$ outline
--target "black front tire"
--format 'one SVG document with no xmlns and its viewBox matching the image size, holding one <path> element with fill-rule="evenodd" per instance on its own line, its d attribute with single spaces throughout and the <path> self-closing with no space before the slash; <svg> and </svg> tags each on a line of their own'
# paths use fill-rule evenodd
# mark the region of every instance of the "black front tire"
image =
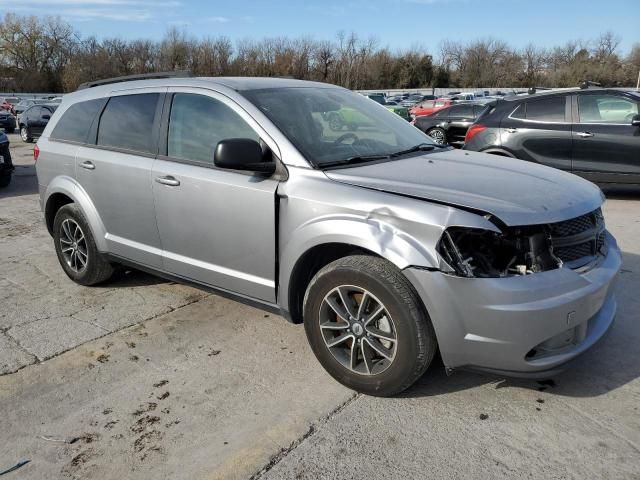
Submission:
<svg viewBox="0 0 640 480">
<path fill-rule="evenodd" d="M 437 350 L 437 343 L 435 333 L 429 317 L 412 285 L 399 269 L 386 260 L 376 257 L 364 255 L 354 255 L 339 259 L 327 265 L 316 274 L 309 284 L 304 300 L 304 322 L 306 334 L 311 347 L 318 360 L 331 376 L 343 385 L 362 393 L 377 396 L 389 396 L 400 393 L 409 387 L 426 371 Z M 326 295 L 339 285 L 353 285 L 369 291 L 382 302 L 392 318 L 396 330 L 397 342 L 395 357 L 387 368 L 379 374 L 367 375 L 359 374 L 347 368 L 337 360 L 326 345 L 320 326 L 320 315 L 321 307 Z"/>
<path fill-rule="evenodd" d="M 55 250 L 62 268 L 70 279 L 79 284 L 87 286 L 98 284 L 105 281 L 111 277 L 114 271 L 113 267 L 101 253 L 97 249 L 94 238 L 89 225 L 81 211 L 76 204 L 72 203 L 60 208 L 56 214 L 53 226 L 53 234 Z M 74 270 L 67 262 L 62 252 L 62 224 L 66 219 L 70 219 L 80 227 L 85 237 L 87 256 L 87 262 L 85 267 L 79 271 Z"/>
</svg>

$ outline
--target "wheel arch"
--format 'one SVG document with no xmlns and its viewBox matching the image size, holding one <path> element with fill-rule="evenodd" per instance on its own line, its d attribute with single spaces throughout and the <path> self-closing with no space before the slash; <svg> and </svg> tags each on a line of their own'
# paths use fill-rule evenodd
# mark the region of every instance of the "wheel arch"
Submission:
<svg viewBox="0 0 640 480">
<path fill-rule="evenodd" d="M 290 321 L 297 323 L 302 322 L 302 301 L 308 285 L 315 274 L 328 263 L 348 255 L 363 254 L 379 257 L 387 260 L 401 270 L 412 265 L 427 267 L 437 267 L 435 252 L 431 252 L 410 236 L 387 224 L 349 221 L 334 219 L 331 226 L 324 222 L 313 224 L 303 229 L 290 238 L 301 239 L 296 245 L 288 244 L 281 253 L 279 275 L 278 303 Z M 347 234 L 333 234 L 328 232 L 350 232 Z"/>
<path fill-rule="evenodd" d="M 53 234 L 53 221 L 58 210 L 65 205 L 71 203 L 75 203 L 83 214 L 89 225 L 97 247 L 99 251 L 104 252 L 108 251 L 105 237 L 106 230 L 102 221 L 94 205 L 86 191 L 73 178 L 66 176 L 61 176 L 54 179 L 47 188 L 44 197 L 44 210 L 46 225 L 50 234 Z"/>
<path fill-rule="evenodd" d="M 481 153 L 494 154 L 492 155 L 503 156 L 513 158 L 517 158 L 514 154 L 507 150 L 503 148 L 490 147 L 490 148 L 481 151 Z"/>
</svg>

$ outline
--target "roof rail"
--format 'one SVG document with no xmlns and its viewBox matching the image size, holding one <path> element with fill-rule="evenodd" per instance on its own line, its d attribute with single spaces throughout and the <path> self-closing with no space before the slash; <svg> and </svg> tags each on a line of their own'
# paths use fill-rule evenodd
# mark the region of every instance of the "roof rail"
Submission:
<svg viewBox="0 0 640 480">
<path fill-rule="evenodd" d="M 579 88 L 582 89 L 587 89 L 592 86 L 601 87 L 601 83 L 596 82 L 592 81 L 584 80 L 579 84 Z"/>
<path fill-rule="evenodd" d="M 130 81 L 152 79 L 175 78 L 184 78 L 191 77 L 194 75 L 189 71 L 173 71 L 169 72 L 155 72 L 151 73 L 130 75 L 111 78 L 87 82 L 80 84 L 77 89 L 78 90 L 104 85 L 125 82 Z"/>
</svg>

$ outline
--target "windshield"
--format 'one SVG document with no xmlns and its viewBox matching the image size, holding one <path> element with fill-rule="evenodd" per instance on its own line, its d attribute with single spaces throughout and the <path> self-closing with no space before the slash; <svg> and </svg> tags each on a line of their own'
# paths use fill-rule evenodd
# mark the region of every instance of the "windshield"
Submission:
<svg viewBox="0 0 640 480">
<path fill-rule="evenodd" d="M 343 89 L 306 87 L 296 87 L 247 91 L 242 93 L 267 116 L 288 138 L 313 166 L 319 167 L 359 157 L 386 156 L 424 144 L 434 145 L 433 141 L 425 134 L 391 111 L 361 95 Z"/>
</svg>

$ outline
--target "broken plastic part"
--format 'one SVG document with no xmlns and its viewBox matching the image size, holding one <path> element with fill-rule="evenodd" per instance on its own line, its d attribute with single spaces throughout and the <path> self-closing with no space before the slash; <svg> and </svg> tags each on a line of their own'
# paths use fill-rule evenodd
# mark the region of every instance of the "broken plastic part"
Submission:
<svg viewBox="0 0 640 480">
<path fill-rule="evenodd" d="M 541 227 L 530 227 L 519 229 L 507 229 L 501 233 L 480 229 L 461 227 L 450 227 L 444 232 L 438 245 L 437 250 L 441 257 L 443 271 L 464 277 L 495 278 L 513 275 L 524 275 L 559 268 L 562 264 L 552 253 L 550 238 Z"/>
</svg>

